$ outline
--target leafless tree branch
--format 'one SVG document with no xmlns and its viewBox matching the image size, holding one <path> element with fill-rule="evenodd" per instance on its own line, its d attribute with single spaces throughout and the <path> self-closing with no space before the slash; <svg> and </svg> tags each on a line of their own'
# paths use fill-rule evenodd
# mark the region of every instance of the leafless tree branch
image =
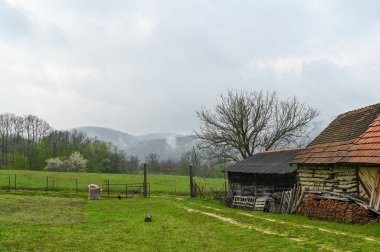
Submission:
<svg viewBox="0 0 380 252">
<path fill-rule="evenodd" d="M 212 158 L 221 159 L 227 159 L 236 161 L 250 157 L 258 150 L 268 150 L 292 144 L 296 144 L 299 140 L 307 137 L 310 131 L 309 124 L 319 113 L 316 109 L 310 107 L 302 103 L 295 97 L 285 100 L 280 100 L 275 92 L 270 93 L 261 91 L 258 92 L 236 91 L 229 91 L 222 95 L 213 110 L 203 107 L 196 113 L 201 123 L 199 130 L 194 132 L 200 141 L 199 147 L 207 152 Z"/>
</svg>

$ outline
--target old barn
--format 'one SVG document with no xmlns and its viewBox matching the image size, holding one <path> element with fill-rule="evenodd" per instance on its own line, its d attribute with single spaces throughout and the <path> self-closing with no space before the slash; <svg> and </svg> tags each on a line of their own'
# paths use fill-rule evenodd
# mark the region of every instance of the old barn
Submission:
<svg viewBox="0 0 380 252">
<path fill-rule="evenodd" d="M 274 192 L 287 190 L 293 187 L 297 180 L 297 173 L 296 175 L 297 166 L 295 165 L 290 166 L 289 163 L 300 151 L 300 149 L 287 149 L 283 150 L 279 150 L 262 152 L 256 154 L 249 158 L 230 166 L 228 170 L 228 178 L 230 189 L 234 195 L 243 196 L 251 196 L 258 197 L 267 196 Z"/>
<path fill-rule="evenodd" d="M 299 153 L 291 163 L 298 165 L 298 172 L 299 182 L 302 188 L 306 190 L 335 192 L 337 193 L 348 194 L 362 199 L 367 202 L 371 209 L 380 211 L 380 103 L 370 106 L 351 111 L 340 115 L 317 137 L 307 146 L 307 148 Z"/>
</svg>

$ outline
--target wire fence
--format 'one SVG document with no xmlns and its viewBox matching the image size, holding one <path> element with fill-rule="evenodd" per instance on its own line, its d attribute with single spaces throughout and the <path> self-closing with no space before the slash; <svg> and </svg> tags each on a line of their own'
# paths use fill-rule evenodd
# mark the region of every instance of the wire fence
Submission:
<svg viewBox="0 0 380 252">
<path fill-rule="evenodd" d="M 16 174 L 0 174 L 0 190 L 8 192 L 19 193 L 50 194 L 54 193 L 66 195 L 74 195 L 83 196 L 88 194 L 88 181 L 81 180 L 77 178 L 63 179 L 59 177 L 49 176 L 33 177 L 23 176 L 19 176 Z M 113 183 L 108 179 L 103 181 L 103 183 L 98 183 L 102 190 L 102 197 L 132 197 L 138 195 L 150 196 L 150 183 L 133 183 L 121 182 Z"/>
<path fill-rule="evenodd" d="M 150 197 L 150 183 L 145 183 L 147 184 L 141 183 L 110 183 L 110 180 L 106 180 L 104 185 L 103 183 L 103 193 L 110 197 L 114 197 L 115 196 L 128 198 L 129 197 L 133 197 L 137 195 L 143 195 L 146 197 Z"/>
</svg>

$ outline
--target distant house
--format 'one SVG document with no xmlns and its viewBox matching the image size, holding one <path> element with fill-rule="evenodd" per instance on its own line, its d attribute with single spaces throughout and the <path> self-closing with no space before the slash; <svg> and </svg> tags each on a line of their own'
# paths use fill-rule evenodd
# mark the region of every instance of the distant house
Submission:
<svg viewBox="0 0 380 252">
<path fill-rule="evenodd" d="M 380 208 L 380 104 L 376 104 L 339 115 L 331 124 L 302 151 L 290 163 L 298 165 L 298 176 L 301 187 L 311 190 L 344 193 L 363 198 L 368 201 L 369 206 L 373 209 L 378 211 Z"/>
<path fill-rule="evenodd" d="M 285 149 L 283 150 L 267 151 L 258 153 L 249 158 L 230 166 L 227 170 L 230 189 L 233 195 L 242 196 L 252 196 L 257 197 L 268 196 L 274 192 L 281 192 L 292 188 L 297 180 L 296 170 L 298 166 L 294 165 L 290 166 L 289 163 L 302 149 Z"/>
</svg>

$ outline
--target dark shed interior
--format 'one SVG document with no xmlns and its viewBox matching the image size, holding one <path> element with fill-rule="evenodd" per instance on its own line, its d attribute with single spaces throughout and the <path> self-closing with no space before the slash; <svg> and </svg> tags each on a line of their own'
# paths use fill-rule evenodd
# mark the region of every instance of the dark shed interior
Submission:
<svg viewBox="0 0 380 252">
<path fill-rule="evenodd" d="M 286 150 L 281 150 L 262 152 L 256 154 L 249 158 L 230 166 L 227 170 L 230 189 L 233 195 L 244 196 L 252 196 L 257 197 L 268 196 L 273 193 L 291 189 L 297 181 L 296 165 L 290 166 L 289 162 L 299 153 L 301 149 L 284 149 Z"/>
</svg>

